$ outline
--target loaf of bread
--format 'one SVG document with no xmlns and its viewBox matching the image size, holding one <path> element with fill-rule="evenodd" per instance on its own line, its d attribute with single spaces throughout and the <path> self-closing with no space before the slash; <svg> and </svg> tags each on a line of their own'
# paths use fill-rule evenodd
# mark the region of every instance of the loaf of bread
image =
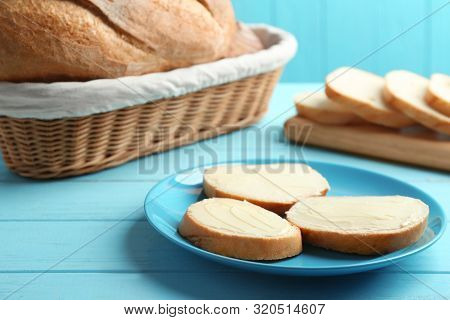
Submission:
<svg viewBox="0 0 450 320">
<path fill-rule="evenodd" d="M 37 81 L 80 80 L 102 78 L 112 78 L 156 72 L 217 60 L 231 54 L 242 54 L 242 48 L 232 49 L 232 43 L 236 37 L 237 26 L 230 0 L 188 0 L 182 1 L 160 0 L 64 0 L 2 0 L 0 4 L 0 81 Z"/>
<path fill-rule="evenodd" d="M 427 90 L 429 86 L 429 80 L 417 74 L 407 71 L 399 70 L 389 72 L 386 76 L 386 82 L 384 90 L 384 95 L 385 99 L 389 104 L 424 126 L 432 130 L 450 135 L 450 117 L 436 110 L 427 104 L 425 98 Z"/>
<path fill-rule="evenodd" d="M 425 98 L 428 104 L 436 110 L 440 112 L 445 115 L 450 117 L 450 76 L 443 74 L 433 74 L 428 86 L 426 96 Z"/>
<path fill-rule="evenodd" d="M 208 199 L 194 204 L 189 207 L 179 226 L 179 233 L 185 238 L 196 246 L 211 252 L 230 257 L 249 260 L 276 260 L 291 257 L 299 254 L 302 250 L 301 234 L 299 229 L 277 215 L 250 203 L 231 199 Z"/>
<path fill-rule="evenodd" d="M 413 120 L 396 110 L 387 105 L 383 99 L 383 89 L 386 81 L 381 77 L 375 74 L 359 69 L 346 67 L 342 67 L 329 74 L 326 78 L 326 94 L 331 99 L 345 107 L 367 121 L 376 124 L 393 128 L 401 128 L 409 126 L 415 123 Z"/>
<path fill-rule="evenodd" d="M 261 165 L 245 164 L 223 165 L 210 168 L 204 171 L 204 192 L 209 197 L 230 198 L 240 200 L 245 200 L 262 207 L 270 211 L 280 214 L 284 214 L 293 205 L 299 200 L 307 197 L 322 196 L 326 194 L 330 187 L 326 179 L 313 169 L 305 164 L 295 163 L 275 163 Z"/>
<path fill-rule="evenodd" d="M 240 56 L 244 54 L 248 54 L 257 52 L 264 49 L 264 47 L 261 41 L 253 31 L 253 30 L 244 24 L 238 22 L 237 27 L 237 32 L 232 40 L 230 48 L 228 52 L 227 57 L 235 57 Z"/>
<path fill-rule="evenodd" d="M 365 255 L 378 255 L 388 253 L 405 247 L 417 241 L 422 235 L 426 227 L 429 211 L 428 206 L 419 200 L 400 196 L 388 196 L 386 197 L 325 197 L 304 199 L 291 208 L 287 213 L 287 219 L 301 229 L 303 241 L 312 245 L 341 252 Z"/>
</svg>

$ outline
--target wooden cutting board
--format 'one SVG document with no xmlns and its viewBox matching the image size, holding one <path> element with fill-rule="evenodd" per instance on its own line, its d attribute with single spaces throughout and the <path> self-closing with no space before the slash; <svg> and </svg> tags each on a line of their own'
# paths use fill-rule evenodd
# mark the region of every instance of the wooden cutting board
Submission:
<svg viewBox="0 0 450 320">
<path fill-rule="evenodd" d="M 345 126 L 323 125 L 296 116 L 288 120 L 285 124 L 285 134 L 288 139 L 297 143 L 322 147 L 369 156 L 417 165 L 443 170 L 450 171 L 450 137 L 435 133 L 427 129 L 420 127 L 416 127 L 400 130 L 391 129 L 373 125 L 351 125 Z"/>
</svg>

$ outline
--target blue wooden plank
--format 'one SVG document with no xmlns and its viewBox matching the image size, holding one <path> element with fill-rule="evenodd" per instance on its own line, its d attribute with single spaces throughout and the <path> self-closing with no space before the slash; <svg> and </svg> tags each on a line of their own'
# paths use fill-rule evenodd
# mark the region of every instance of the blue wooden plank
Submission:
<svg viewBox="0 0 450 320">
<path fill-rule="evenodd" d="M 286 299 L 290 300 L 321 299 L 440 299 L 450 296 L 450 274 L 429 274 L 417 275 L 418 280 L 406 274 L 391 274 L 369 273 L 343 277 L 311 278 L 296 278 L 244 273 L 206 274 L 200 272 L 191 274 L 157 273 L 114 273 L 106 274 L 84 273 L 45 274 L 9 297 L 13 299 L 177 299 Z M 0 276 L 0 296 L 5 297 L 38 275 L 36 274 L 5 274 Z"/>
<path fill-rule="evenodd" d="M 429 75 L 429 66 L 430 60 L 428 40 L 430 36 L 429 31 L 429 24 L 431 23 L 429 19 L 422 20 L 429 14 L 427 4 L 429 0 L 417 0 L 412 4 L 410 0 L 378 0 L 376 10 L 374 16 L 375 20 L 366 23 L 373 23 L 377 29 L 377 41 L 376 45 L 379 49 L 386 44 L 388 44 L 373 55 L 373 61 L 374 68 L 378 74 L 383 75 L 392 70 L 397 69 L 406 69 L 424 75 Z"/>
<path fill-rule="evenodd" d="M 201 270 L 208 272 L 222 272 L 230 269 L 221 265 L 203 260 L 177 247 L 154 231 L 146 221 L 136 222 L 125 221 L 121 223 L 105 222 L 66 222 L 52 223 L 42 222 L 0 223 L 1 237 L 3 244 L 0 249 L 0 272 L 43 272 L 51 268 L 50 272 L 59 272 L 63 271 L 76 272 L 193 272 Z"/>
<path fill-rule="evenodd" d="M 431 53 L 431 73 L 435 73 L 437 72 L 450 74 L 450 43 L 449 39 L 450 25 L 450 5 L 447 4 L 447 6 L 432 17 L 431 19 L 431 37 L 430 41 Z M 436 10 L 446 3 L 448 3 L 448 0 L 434 0 L 428 2 L 431 7 L 431 10 Z"/>
<path fill-rule="evenodd" d="M 50 268 L 50 272 L 178 272 L 183 273 L 202 272 L 206 273 L 229 272 L 238 272 L 238 270 L 208 261 L 176 246 L 161 236 L 145 221 L 103 222 L 0 222 L 1 243 L 0 250 L 0 273 L 9 272 L 43 272 Z M 447 232 L 441 240 L 428 250 L 400 262 L 399 267 L 394 265 L 379 272 L 397 273 L 410 272 L 415 274 L 424 273 L 450 273 L 450 253 L 447 249 L 450 245 L 450 233 Z"/>
<path fill-rule="evenodd" d="M 241 21 L 248 23 L 260 23 L 273 24 L 273 13 L 275 6 L 280 1 L 270 0 L 259 0 L 256 2 L 253 0 L 234 0 L 232 1 L 235 11 L 236 17 Z"/>
<path fill-rule="evenodd" d="M 313 1 L 277 1 L 271 0 L 259 1 L 257 5 L 251 0 L 234 0 L 237 16 L 246 21 L 272 23 L 292 32 L 298 37 L 301 47 L 299 54 L 291 64 L 291 68 L 284 74 L 283 81 L 317 81 L 323 79 L 326 70 L 330 70 L 338 66 L 354 63 L 394 37 L 403 32 L 430 13 L 447 2 L 446 0 L 418 0 L 413 3 L 408 0 L 374 0 L 362 2 L 354 0 L 334 1 L 329 0 Z M 383 74 L 390 70 L 404 68 L 427 75 L 431 72 L 450 72 L 450 66 L 448 58 L 450 54 L 450 45 L 445 30 L 450 30 L 450 9 L 446 8 L 410 30 L 363 63 L 361 66 L 376 73 Z M 327 30 L 325 39 L 323 30 Z M 325 61 L 323 55 L 328 56 Z"/>
<path fill-rule="evenodd" d="M 132 213 L 143 205 L 146 194 L 156 182 L 141 180 L 137 182 L 104 182 L 90 181 L 71 182 L 67 180 L 41 182 L 37 181 L 21 182 L 0 182 L 0 221 L 25 220 L 120 220 L 125 218 L 129 220 L 143 220 L 142 215 Z"/>
<path fill-rule="evenodd" d="M 421 23 L 408 31 L 407 30 L 417 23 L 427 15 L 427 0 L 414 1 L 414 5 L 408 0 L 392 1 L 388 0 L 364 1 L 345 0 L 347 1 L 328 1 L 327 5 L 328 13 L 328 66 L 330 70 L 343 65 L 352 65 L 362 60 L 359 67 L 383 75 L 387 72 L 394 69 L 408 69 L 426 75 L 429 71 L 429 50 L 428 41 L 429 35 L 428 20 Z"/>
<path fill-rule="evenodd" d="M 275 25 L 292 33 L 297 39 L 299 43 L 299 51 L 295 58 L 288 65 L 283 76 L 282 81 L 323 81 L 323 76 L 326 71 L 326 45 L 325 41 L 326 23 L 326 18 L 325 11 L 326 5 L 325 0 L 314 1 L 304 0 L 286 0 L 284 1 L 277 1 L 277 6 L 275 12 Z"/>
<path fill-rule="evenodd" d="M 379 46 L 378 23 L 377 18 L 374 14 L 379 8 L 378 1 L 361 1 L 347 0 L 337 1 L 327 0 L 327 73 L 338 67 L 347 65 L 351 66 L 365 58 L 367 59 L 360 63 L 359 67 L 376 72 L 377 68 L 374 57 L 368 57 L 368 54 Z"/>
</svg>

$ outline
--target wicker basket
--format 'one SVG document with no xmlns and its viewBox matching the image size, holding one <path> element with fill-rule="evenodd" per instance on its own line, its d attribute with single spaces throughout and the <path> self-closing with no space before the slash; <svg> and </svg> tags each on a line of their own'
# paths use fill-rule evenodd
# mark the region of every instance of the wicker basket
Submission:
<svg viewBox="0 0 450 320">
<path fill-rule="evenodd" d="M 82 117 L 51 120 L 21 119 L 4 116 L 0 117 L 0 145 L 6 165 L 13 171 L 23 176 L 41 179 L 57 178 L 84 174 L 115 166 L 139 157 L 208 138 L 250 125 L 260 119 L 267 109 L 270 98 L 282 70 L 278 70 L 218 86 L 208 88 L 179 97 L 161 100 L 147 104 Z"/>
</svg>

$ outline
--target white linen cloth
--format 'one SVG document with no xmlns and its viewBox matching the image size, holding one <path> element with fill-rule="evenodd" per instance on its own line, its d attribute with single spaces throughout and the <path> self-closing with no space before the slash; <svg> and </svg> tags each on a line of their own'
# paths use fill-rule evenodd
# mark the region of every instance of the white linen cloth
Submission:
<svg viewBox="0 0 450 320">
<path fill-rule="evenodd" d="M 200 90 L 208 87 L 215 86 L 274 70 L 284 65 L 295 55 L 297 48 L 296 39 L 290 34 L 282 30 L 266 25 L 253 25 L 252 28 L 261 39 L 266 49 L 256 53 L 175 70 L 166 72 L 112 79 L 105 79 L 82 82 L 20 83 L 0 82 L 0 116 L 7 116 L 17 118 L 30 118 L 47 120 L 90 115 L 142 104 L 161 99 L 175 97 Z"/>
</svg>

